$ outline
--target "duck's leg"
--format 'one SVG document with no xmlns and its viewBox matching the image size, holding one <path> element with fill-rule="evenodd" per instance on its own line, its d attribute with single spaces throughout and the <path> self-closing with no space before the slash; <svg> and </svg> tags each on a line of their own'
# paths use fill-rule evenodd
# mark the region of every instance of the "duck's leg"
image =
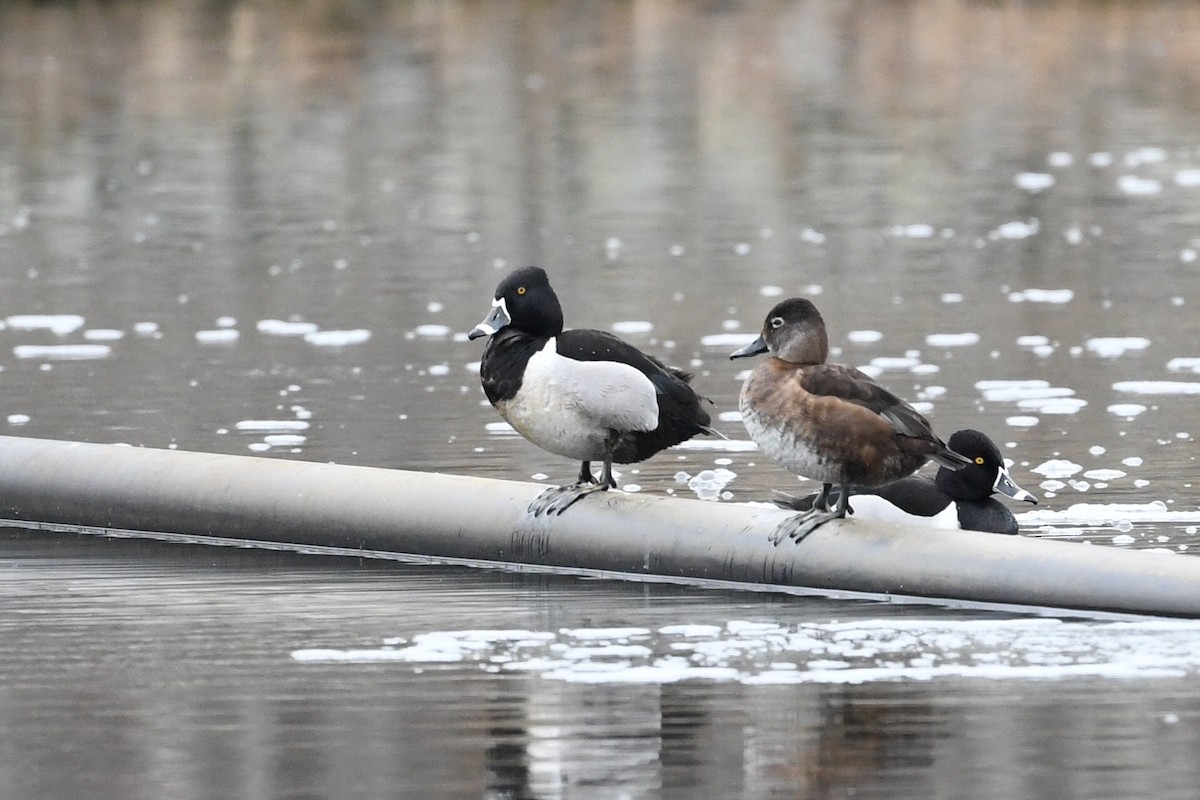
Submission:
<svg viewBox="0 0 1200 800">
<path fill-rule="evenodd" d="M 786 537 L 798 543 L 816 529 L 830 520 L 844 518 L 848 512 L 850 489 L 846 484 L 841 485 L 835 509 L 829 510 L 827 506 L 831 484 L 825 484 L 820 496 L 814 502 L 812 510 L 783 521 L 770 536 L 770 540 L 778 546 Z M 822 500 L 826 501 L 822 507 L 817 506 Z"/>
<path fill-rule="evenodd" d="M 601 478 L 598 480 L 592 475 L 589 461 L 582 462 L 578 483 L 549 489 L 538 495 L 527 510 L 535 516 L 560 514 L 585 495 L 600 491 L 606 491 L 610 488 L 616 488 L 616 483 L 612 475 L 612 461 L 616 440 L 614 436 L 605 458 L 604 467 Z"/>
</svg>

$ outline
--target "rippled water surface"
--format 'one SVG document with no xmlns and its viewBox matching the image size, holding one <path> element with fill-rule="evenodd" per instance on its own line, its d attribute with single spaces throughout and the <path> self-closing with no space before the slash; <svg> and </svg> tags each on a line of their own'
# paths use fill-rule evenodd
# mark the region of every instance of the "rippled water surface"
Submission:
<svg viewBox="0 0 1200 800">
<path fill-rule="evenodd" d="M 699 441 L 620 471 L 627 490 L 750 501 L 798 484 L 748 446 L 735 409 L 744 364 L 726 360 L 782 296 L 809 295 L 827 318 L 836 359 L 867 369 L 926 413 L 941 433 L 972 426 L 992 435 L 1040 506 L 1017 509 L 1024 533 L 1188 557 L 1200 546 L 1195 402 L 1200 391 L 1200 15 L 1192 3 L 954 3 L 596 4 L 328 2 L 6 3 L 0 20 L 0 433 L 565 482 L 577 468 L 509 433 L 483 400 L 476 377 L 482 344 L 465 340 L 507 269 L 533 262 L 548 268 L 571 326 L 608 329 L 694 373 L 729 441 Z M 9 531 L 0 536 L 0 779 L 14 797 L 797 797 L 1194 798 L 1200 725 L 1200 627 L 1184 622 L 1043 619 L 845 600 L 787 597 Z"/>
</svg>

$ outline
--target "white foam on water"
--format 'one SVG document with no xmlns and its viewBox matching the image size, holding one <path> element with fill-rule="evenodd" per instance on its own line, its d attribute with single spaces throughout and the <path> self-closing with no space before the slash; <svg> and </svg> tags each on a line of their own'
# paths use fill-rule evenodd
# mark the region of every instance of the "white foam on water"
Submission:
<svg viewBox="0 0 1200 800">
<path fill-rule="evenodd" d="M 1053 175 L 1046 173 L 1023 172 L 1018 174 L 1014 180 L 1017 187 L 1032 193 L 1037 193 L 1053 186 L 1056 180 Z"/>
<path fill-rule="evenodd" d="M 19 345 L 13 348 L 14 355 L 19 359 L 70 360 L 91 360 L 107 358 L 112 352 L 111 346 L 100 344 L 65 344 L 63 345 Z"/>
<path fill-rule="evenodd" d="M 1075 394 L 1075 390 L 1065 387 L 1051 387 L 1047 381 L 1037 379 L 1030 380 L 983 380 L 976 382 L 975 387 L 981 391 L 986 401 L 994 402 L 1040 401 L 1059 398 L 1072 398 Z"/>
<path fill-rule="evenodd" d="M 1039 347 L 1049 345 L 1050 341 L 1047 336 L 1037 335 L 1026 335 L 1017 337 L 1015 341 L 1018 346 L 1029 347 Z"/>
<path fill-rule="evenodd" d="M 125 335 L 124 331 L 116 329 L 91 329 L 84 331 L 83 337 L 86 341 L 115 341 L 123 339 Z"/>
<path fill-rule="evenodd" d="M 1200 671 L 1200 621 L 1074 622 L 1053 619 L 965 620 L 894 618 L 845 622 L 809 622 L 786 625 L 731 620 L 724 625 L 685 623 L 665 625 L 653 632 L 646 629 L 479 630 L 433 631 L 415 635 L 410 641 L 389 637 L 376 647 L 296 649 L 290 654 L 295 661 L 310 663 L 397 663 L 414 669 L 463 668 L 537 674 L 543 679 L 585 684 L 667 684 L 685 680 L 722 681 L 747 684 L 806 683 L 851 684 L 967 678 L 990 680 L 1047 680 L 1083 676 L 1118 679 L 1192 675 Z"/>
<path fill-rule="evenodd" d="M 1094 469 L 1083 472 L 1084 477 L 1096 481 L 1110 481 L 1127 476 L 1126 472 L 1114 469 Z"/>
<path fill-rule="evenodd" d="M 892 370 L 906 370 L 911 369 L 921 364 L 920 358 L 912 356 L 897 357 L 882 356 L 871 359 L 870 366 L 876 369 L 885 371 Z"/>
<path fill-rule="evenodd" d="M 302 420 L 243 420 L 235 423 L 235 428 L 240 431 L 253 432 L 282 432 L 308 430 L 309 422 Z"/>
<path fill-rule="evenodd" d="M 931 346 L 944 348 L 968 346 L 978 344 L 980 340 L 979 334 L 971 332 L 965 332 L 963 333 L 951 333 L 931 334 L 927 336 L 925 340 L 927 344 Z"/>
<path fill-rule="evenodd" d="M 215 321 L 216 326 L 220 328 L 230 328 L 236 326 L 237 322 L 236 318 L 229 316 L 220 316 Z"/>
<path fill-rule="evenodd" d="M 1010 426 L 1015 427 L 1033 427 L 1040 423 L 1039 418 L 1034 416 L 1012 416 L 1006 418 L 1005 422 Z"/>
<path fill-rule="evenodd" d="M 1047 157 L 1047 162 L 1050 166 L 1058 168 L 1063 168 L 1071 166 L 1074 162 L 1074 158 L 1071 153 L 1060 151 L 1051 152 Z"/>
<path fill-rule="evenodd" d="M 740 411 L 723 411 L 718 413 L 718 420 L 724 422 L 742 422 L 742 415 Z"/>
<path fill-rule="evenodd" d="M 1029 288 L 1019 292 L 1013 292 L 1008 295 L 1008 299 L 1013 302 L 1028 302 L 1054 304 L 1064 304 L 1070 302 L 1074 295 L 1073 290 L 1067 289 L 1051 289 Z"/>
<path fill-rule="evenodd" d="M 1113 384 L 1112 388 L 1118 392 L 1142 395 L 1191 395 L 1200 394 L 1200 382 L 1166 381 L 1146 381 L 1122 381 Z"/>
<path fill-rule="evenodd" d="M 1104 168 L 1110 166 L 1114 163 L 1114 158 L 1111 153 L 1104 151 L 1089 153 L 1088 160 L 1089 164 L 1098 168 Z"/>
<path fill-rule="evenodd" d="M 764 297 L 778 297 L 783 295 L 784 291 L 783 287 L 772 285 L 763 285 L 759 291 L 760 295 Z"/>
<path fill-rule="evenodd" d="M 933 237 L 936 233 L 936 228 L 931 225 L 923 223 L 917 223 L 906 225 L 898 225 L 891 228 L 890 231 L 891 235 L 904 238 L 923 239 Z"/>
<path fill-rule="evenodd" d="M 714 501 L 719 500 L 726 485 L 737 477 L 736 473 L 722 467 L 714 470 L 703 470 L 688 479 L 687 486 L 702 500 L 709 500 Z"/>
<path fill-rule="evenodd" d="M 1143 465 L 1143 458 L 1136 456 L 1131 456 L 1123 459 L 1121 463 L 1126 466 L 1135 467 Z"/>
<path fill-rule="evenodd" d="M 485 424 L 485 429 L 489 434 L 496 435 L 517 435 L 517 431 L 507 422 L 503 421 L 490 422 Z"/>
<path fill-rule="evenodd" d="M 21 413 L 14 413 L 7 416 L 7 421 L 10 425 L 17 426 L 24 425 L 31 421 L 31 417 L 29 415 Z"/>
<path fill-rule="evenodd" d="M 450 366 L 444 363 L 442 364 L 438 364 L 432 365 L 427 368 L 427 373 L 431 376 L 443 376 L 449 374 L 450 370 Z"/>
<path fill-rule="evenodd" d="M 1041 523 L 1059 525 L 1112 526 L 1125 519 L 1136 524 L 1179 524 L 1200 521 L 1200 511 L 1170 511 L 1164 502 L 1156 500 L 1145 503 L 1082 503 L 1074 504 L 1063 510 L 1038 509 L 1019 514 L 1018 519 L 1023 523 Z"/>
<path fill-rule="evenodd" d="M 306 436 L 295 434 L 270 434 L 263 437 L 263 441 L 268 445 L 274 447 L 293 447 L 301 445 L 307 440 Z"/>
<path fill-rule="evenodd" d="M 1182 187 L 1200 187 L 1200 169 L 1191 168 L 1177 171 L 1174 176 L 1174 180 L 1176 184 Z"/>
<path fill-rule="evenodd" d="M 1146 164 L 1157 164 L 1165 162 L 1168 156 L 1167 151 L 1163 148 L 1155 146 L 1143 146 L 1127 152 L 1124 157 L 1124 164 L 1129 167 L 1137 167 Z"/>
<path fill-rule="evenodd" d="M 730 347 L 737 348 L 745 346 L 753 342 L 758 337 L 758 333 L 745 333 L 723 332 L 725 333 L 705 335 L 701 337 L 701 345 L 707 347 Z"/>
<path fill-rule="evenodd" d="M 653 330 L 653 323 L 647 321 L 629 320 L 627 321 L 619 321 L 612 324 L 611 328 L 613 332 L 625 335 L 640 334 L 646 334 Z"/>
<path fill-rule="evenodd" d="M 856 330 L 849 332 L 846 336 L 847 340 L 854 343 L 874 343 L 883 340 L 883 332 L 872 330 Z"/>
<path fill-rule="evenodd" d="M 144 336 L 152 336 L 160 331 L 158 323 L 147 321 L 135 323 L 133 327 L 135 332 L 139 335 Z"/>
<path fill-rule="evenodd" d="M 1112 404 L 1107 407 L 1107 411 L 1112 414 L 1130 419 L 1143 413 L 1147 410 L 1146 406 L 1139 404 L 1125 403 L 1119 404 Z"/>
<path fill-rule="evenodd" d="M 670 448 L 675 450 L 696 451 L 741 452 L 751 452 L 759 450 L 757 446 L 752 440 L 720 439 L 692 439 L 680 443 Z"/>
<path fill-rule="evenodd" d="M 1130 175 L 1123 175 L 1118 178 L 1117 183 L 1119 190 L 1123 193 L 1130 196 L 1153 196 L 1162 193 L 1162 184 L 1159 180 Z"/>
<path fill-rule="evenodd" d="M 942 303 L 949 304 L 962 303 L 965 299 L 964 294 L 953 292 L 942 293 L 940 299 Z"/>
<path fill-rule="evenodd" d="M 303 337 L 306 342 L 316 346 L 323 346 L 338 347 L 359 344 L 368 341 L 371 337 L 371 331 L 364 329 L 354 329 L 350 330 L 331 330 L 317 331 L 306 333 Z"/>
<path fill-rule="evenodd" d="M 1055 398 L 1034 398 L 1019 400 L 1017 404 L 1018 408 L 1026 410 L 1034 410 L 1044 414 L 1072 414 L 1076 413 L 1088 405 L 1087 401 L 1073 397 L 1057 397 Z"/>
<path fill-rule="evenodd" d="M 1189 372 L 1200 373 L 1200 357 L 1178 357 L 1170 360 L 1166 366 L 1169 372 Z"/>
<path fill-rule="evenodd" d="M 1116 358 L 1129 351 L 1143 350 L 1150 346 L 1151 341 L 1143 337 L 1097 337 L 1086 340 L 1085 345 L 1087 350 L 1105 358 Z"/>
<path fill-rule="evenodd" d="M 50 315 L 41 315 L 28 314 L 24 315 L 15 315 L 7 317 L 5 321 L 7 327 L 18 330 L 48 330 L 57 335 L 65 335 L 73 332 L 85 324 L 85 320 L 82 316 L 70 314 Z"/>
<path fill-rule="evenodd" d="M 195 333 L 195 338 L 198 343 L 203 344 L 227 344 L 235 342 L 239 339 L 240 333 L 235 329 L 223 328 L 212 330 L 200 330 Z"/>
<path fill-rule="evenodd" d="M 303 336 L 317 331 L 318 327 L 315 323 L 299 321 L 287 321 L 274 319 L 257 320 L 256 329 L 263 334 L 279 336 Z"/>
</svg>

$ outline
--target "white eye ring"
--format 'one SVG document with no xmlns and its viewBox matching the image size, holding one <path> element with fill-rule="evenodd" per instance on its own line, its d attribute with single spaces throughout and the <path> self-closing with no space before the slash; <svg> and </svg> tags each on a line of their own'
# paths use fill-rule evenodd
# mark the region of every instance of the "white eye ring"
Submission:
<svg viewBox="0 0 1200 800">
<path fill-rule="evenodd" d="M 770 326 L 774 329 L 781 327 L 784 323 L 783 317 L 776 317 L 770 319 Z"/>
</svg>

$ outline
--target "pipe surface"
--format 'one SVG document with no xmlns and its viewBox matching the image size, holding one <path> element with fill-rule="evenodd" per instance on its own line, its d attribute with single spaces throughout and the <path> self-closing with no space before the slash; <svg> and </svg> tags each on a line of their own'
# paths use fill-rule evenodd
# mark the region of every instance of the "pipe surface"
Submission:
<svg viewBox="0 0 1200 800">
<path fill-rule="evenodd" d="M 802 589 L 1086 611 L 1200 617 L 1200 558 L 1020 537 L 902 526 L 852 519 L 827 523 L 798 544 L 772 545 L 767 536 L 792 513 L 768 507 L 613 492 L 586 496 L 561 516 L 533 518 L 525 509 L 546 485 L 419 472 L 287 460 L 0 436 L 0 513 L 10 525 L 89 529 L 121 533 L 167 534 L 256 544 L 337 549 L 680 580 L 733 582 L 761 589 Z"/>
</svg>

